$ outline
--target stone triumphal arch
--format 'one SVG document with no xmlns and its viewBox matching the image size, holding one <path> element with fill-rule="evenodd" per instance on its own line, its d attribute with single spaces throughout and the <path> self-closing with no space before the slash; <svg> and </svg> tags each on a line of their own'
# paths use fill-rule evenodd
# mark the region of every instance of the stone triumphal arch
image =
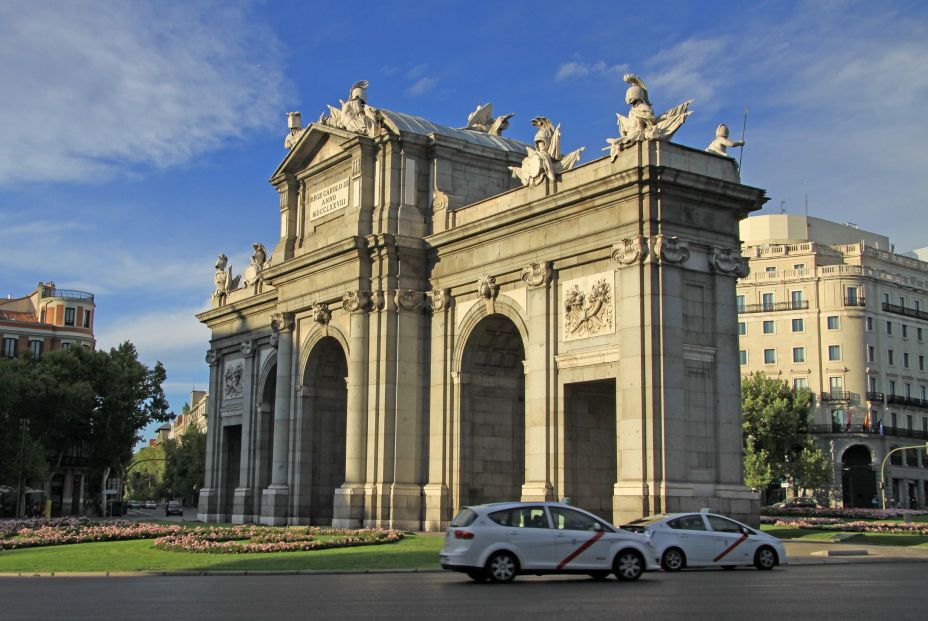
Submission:
<svg viewBox="0 0 928 621">
<path fill-rule="evenodd" d="M 538 116 L 533 146 L 503 136 L 510 116 L 494 117 L 490 106 L 479 106 L 462 129 L 367 105 L 367 82 L 355 83 L 347 100 L 307 127 L 291 112 L 285 156 L 270 180 L 279 194 L 280 237 L 271 252 L 256 242 L 250 264 L 236 276 L 225 254 L 217 260 L 212 307 L 198 316 L 211 330 L 207 479 L 198 510 L 202 520 L 432 529 L 444 528 L 460 505 L 513 499 L 544 500 L 566 497 L 618 523 L 649 513 L 706 507 L 756 522 L 757 500 L 743 485 L 735 281 L 748 269 L 739 253 L 738 222 L 764 202 L 764 191 L 742 185 L 733 158 L 670 143 L 671 136 L 689 113 L 689 101 L 655 117 L 642 81 L 630 76 L 629 117 L 620 116 L 620 137 L 609 139 L 609 156 L 579 165 L 580 151 L 560 154 L 560 126 Z"/>
</svg>

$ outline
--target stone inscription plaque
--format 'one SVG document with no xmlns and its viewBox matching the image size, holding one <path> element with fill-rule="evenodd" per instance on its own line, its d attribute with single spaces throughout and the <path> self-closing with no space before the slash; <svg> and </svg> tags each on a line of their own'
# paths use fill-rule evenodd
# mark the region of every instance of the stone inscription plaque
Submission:
<svg viewBox="0 0 928 621">
<path fill-rule="evenodd" d="M 349 196 L 350 182 L 347 178 L 313 192 L 310 197 L 309 206 L 310 220 L 316 220 L 348 206 Z"/>
</svg>

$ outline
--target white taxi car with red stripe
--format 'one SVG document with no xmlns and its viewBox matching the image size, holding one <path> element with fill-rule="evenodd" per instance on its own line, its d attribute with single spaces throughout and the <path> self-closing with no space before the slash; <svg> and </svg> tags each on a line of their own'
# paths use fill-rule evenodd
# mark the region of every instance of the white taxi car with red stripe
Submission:
<svg viewBox="0 0 928 621">
<path fill-rule="evenodd" d="M 715 566 L 730 569 L 740 565 L 752 565 L 762 570 L 769 570 L 780 564 L 787 564 L 788 560 L 784 547 L 780 540 L 728 517 L 702 511 L 698 513 L 659 514 L 642 518 L 622 527 L 640 533 L 650 538 L 657 550 L 657 558 L 665 571 L 678 571 L 686 567 L 700 567 Z"/>
<path fill-rule="evenodd" d="M 541 574 L 562 573 L 585 574 L 601 581 L 613 572 L 619 580 L 630 581 L 638 579 L 644 571 L 658 569 L 656 551 L 645 536 L 620 529 L 588 512 L 562 503 L 546 502 L 507 502 L 464 507 L 452 521 L 446 532 L 445 542 L 440 554 L 442 568 L 466 573 L 476 581 L 510 582 L 519 574 Z"/>
</svg>

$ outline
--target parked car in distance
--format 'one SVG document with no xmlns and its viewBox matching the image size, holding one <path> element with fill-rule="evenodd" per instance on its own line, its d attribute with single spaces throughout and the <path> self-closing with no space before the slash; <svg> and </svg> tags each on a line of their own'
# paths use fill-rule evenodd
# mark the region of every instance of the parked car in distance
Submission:
<svg viewBox="0 0 928 621">
<path fill-rule="evenodd" d="M 785 501 L 773 504 L 772 507 L 777 508 L 816 508 L 820 505 L 812 498 L 804 497 L 796 497 Z"/>
<path fill-rule="evenodd" d="M 444 569 L 465 573 L 475 581 L 511 582 L 518 574 L 542 574 L 562 573 L 585 574 L 597 580 L 606 579 L 611 572 L 621 581 L 636 581 L 644 571 L 658 569 L 655 550 L 645 536 L 620 529 L 588 512 L 562 503 L 546 502 L 503 502 L 462 508 L 446 530 L 445 542 L 440 554 L 440 563 Z"/>
<path fill-rule="evenodd" d="M 730 569 L 740 565 L 753 565 L 759 569 L 768 570 L 788 562 L 784 546 L 778 539 L 725 516 L 705 512 L 691 513 L 660 514 L 642 518 L 622 527 L 627 530 L 636 531 L 647 536 L 655 547 L 660 565 L 665 571 L 678 571 L 686 567 L 698 567 L 717 566 Z"/>
<path fill-rule="evenodd" d="M 143 504 L 142 501 L 136 500 L 129 500 L 128 503 L 128 507 L 131 509 L 136 509 L 141 508 Z"/>
<path fill-rule="evenodd" d="M 144 508 L 149 509 L 157 509 L 157 505 L 156 501 L 152 500 L 149 500 L 144 502 Z"/>
<path fill-rule="evenodd" d="M 178 515 L 183 516 L 183 506 L 181 501 L 175 500 L 169 500 L 166 505 L 165 512 L 166 516 L 174 515 Z"/>
</svg>

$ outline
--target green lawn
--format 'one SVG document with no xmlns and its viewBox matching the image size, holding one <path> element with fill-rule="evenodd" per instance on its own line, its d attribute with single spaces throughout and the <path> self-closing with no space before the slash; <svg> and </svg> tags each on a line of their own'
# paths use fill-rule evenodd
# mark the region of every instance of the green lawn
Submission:
<svg viewBox="0 0 928 621">
<path fill-rule="evenodd" d="M 842 543 L 851 543 L 865 545 L 886 545 L 928 548 L 928 536 L 920 535 L 879 533 L 847 533 L 855 536 L 842 540 Z M 771 525 L 763 525 L 762 530 L 771 535 L 783 539 L 798 539 L 814 541 L 832 541 L 840 531 L 830 531 L 782 527 Z"/>
<path fill-rule="evenodd" d="M 152 548 L 153 540 L 141 540 L 65 545 L 0 551 L 0 572 L 99 572 L 146 571 L 252 571 L 434 569 L 438 569 L 438 553 L 442 545 L 442 533 L 409 535 L 397 543 L 318 551 L 237 555 L 231 554 L 209 554 L 163 551 Z"/>
</svg>

